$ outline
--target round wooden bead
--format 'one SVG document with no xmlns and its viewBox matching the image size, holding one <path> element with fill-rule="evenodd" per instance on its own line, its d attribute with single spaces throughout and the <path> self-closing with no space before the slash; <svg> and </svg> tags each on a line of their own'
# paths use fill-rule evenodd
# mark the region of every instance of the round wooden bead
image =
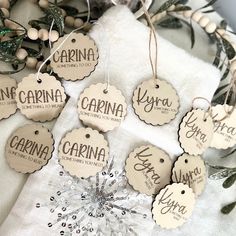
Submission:
<svg viewBox="0 0 236 236">
<path fill-rule="evenodd" d="M 205 27 L 206 32 L 210 34 L 215 32 L 215 31 L 217 27 L 217 25 L 215 23 L 211 22 L 208 24 L 207 23 L 206 29 Z"/>
<path fill-rule="evenodd" d="M 173 11 L 175 9 L 175 5 L 171 5 L 167 10 L 168 11 Z"/>
<path fill-rule="evenodd" d="M 59 37 L 59 33 L 55 30 L 52 30 L 49 34 L 49 39 L 52 43 L 53 42 L 57 41 Z"/>
<path fill-rule="evenodd" d="M 221 34 L 221 36 L 225 34 L 226 30 L 224 29 L 217 29 L 216 31 L 220 36 Z"/>
<path fill-rule="evenodd" d="M 49 4 L 50 3 L 46 0 L 40 0 L 39 2 L 39 6 L 42 8 L 48 8 Z"/>
<path fill-rule="evenodd" d="M 84 23 L 82 19 L 78 18 L 76 20 L 75 18 L 74 24 L 74 28 L 78 28 L 82 26 Z"/>
<path fill-rule="evenodd" d="M 9 0 L 1 0 L 0 3 L 0 7 L 4 8 L 9 9 L 10 5 Z"/>
<path fill-rule="evenodd" d="M 157 14 L 151 18 L 152 22 L 156 22 L 160 20 L 161 18 L 161 14 Z"/>
<path fill-rule="evenodd" d="M 1 8 L 2 13 L 3 11 L 4 16 L 8 18 L 10 14 L 9 13 L 8 9 L 4 8 Z"/>
<path fill-rule="evenodd" d="M 65 19 L 65 24 L 70 27 L 73 27 L 75 19 L 73 18 L 75 17 L 70 16 L 66 16 Z"/>
<path fill-rule="evenodd" d="M 186 10 L 188 11 L 183 11 L 183 16 L 186 18 L 190 18 L 192 16 L 193 12 L 192 10 Z"/>
<path fill-rule="evenodd" d="M 202 14 L 200 11 L 197 11 L 193 13 L 192 18 L 195 22 L 199 22 L 200 18 L 201 20 Z"/>
<path fill-rule="evenodd" d="M 36 58 L 31 57 L 27 57 L 26 64 L 27 67 L 33 69 L 36 67 L 37 63 L 38 62 Z"/>
<path fill-rule="evenodd" d="M 24 60 L 27 56 L 28 54 L 26 50 L 22 48 L 19 48 L 16 53 L 16 57 L 20 60 Z"/>
<path fill-rule="evenodd" d="M 42 40 L 45 41 L 49 39 L 49 32 L 45 29 L 40 29 L 38 33 L 38 37 Z"/>
<path fill-rule="evenodd" d="M 202 19 L 199 20 L 199 25 L 203 28 L 204 28 L 209 24 L 210 20 L 208 17 L 204 16 L 200 18 Z"/>
<path fill-rule="evenodd" d="M 64 18 L 67 14 L 65 10 L 61 8 L 60 11 L 61 9 L 62 15 Z"/>
<path fill-rule="evenodd" d="M 37 40 L 38 38 L 38 34 L 39 36 L 38 31 L 38 30 L 34 28 L 30 28 L 30 30 L 29 28 L 27 34 L 30 39 L 33 40 Z"/>
</svg>

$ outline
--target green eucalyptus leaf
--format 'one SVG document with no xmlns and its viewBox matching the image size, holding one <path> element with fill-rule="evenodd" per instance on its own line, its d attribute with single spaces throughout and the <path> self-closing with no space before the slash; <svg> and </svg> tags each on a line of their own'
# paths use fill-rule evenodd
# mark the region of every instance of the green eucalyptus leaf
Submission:
<svg viewBox="0 0 236 236">
<path fill-rule="evenodd" d="M 218 39 L 216 42 L 217 51 L 216 49 L 216 54 L 215 58 L 213 62 L 213 65 L 217 67 L 220 65 L 220 59 L 223 48 L 221 43 Z"/>
<path fill-rule="evenodd" d="M 220 24 L 220 28 L 227 30 L 226 29 L 228 24 L 226 20 L 225 19 L 221 21 Z"/>
<path fill-rule="evenodd" d="M 167 10 L 170 6 L 177 4 L 179 1 L 180 0 L 169 0 L 167 1 L 160 7 L 156 13 L 156 14 L 159 13 L 160 13 Z"/>
<path fill-rule="evenodd" d="M 212 179 L 216 180 L 225 178 L 231 175 L 236 172 L 236 170 L 233 168 L 229 168 L 221 166 L 213 166 L 209 165 L 208 171 L 209 175 L 208 173 L 210 179 Z"/>
<path fill-rule="evenodd" d="M 234 209 L 236 205 L 236 201 L 234 202 L 233 202 L 225 206 L 221 209 L 221 212 L 224 214 L 228 214 Z"/>
<path fill-rule="evenodd" d="M 16 31 L 9 28 L 4 26 L 0 26 L 0 35 L 4 35 L 8 33 L 9 33 Z"/>
<path fill-rule="evenodd" d="M 236 179 L 236 173 L 234 174 L 229 177 L 224 181 L 223 186 L 225 188 L 229 188 L 230 187 L 235 183 Z"/>
<path fill-rule="evenodd" d="M 181 22 L 178 18 L 174 17 L 172 17 L 172 16 L 160 22 L 158 25 L 164 28 L 168 28 L 173 29 L 181 28 L 183 26 Z"/>
<path fill-rule="evenodd" d="M 64 9 L 66 12 L 68 16 L 76 16 L 79 12 L 76 8 L 66 5 L 60 5 L 60 8 Z"/>
<path fill-rule="evenodd" d="M 194 29 L 192 25 L 192 22 L 190 22 L 190 23 L 184 20 L 181 20 L 184 24 L 188 26 L 190 30 L 191 45 L 191 48 L 193 48 L 195 43 L 195 34 Z"/>
<path fill-rule="evenodd" d="M 222 39 L 222 43 L 226 54 L 229 60 L 231 60 L 235 57 L 236 53 L 234 48 L 233 47 L 230 42 L 223 38 Z"/>
<path fill-rule="evenodd" d="M 174 11 L 174 12 L 183 11 L 187 11 L 193 9 L 191 7 L 187 6 L 179 6 L 175 8 Z"/>
<path fill-rule="evenodd" d="M 219 0 L 210 0 L 212 1 L 208 1 L 210 2 L 199 9 L 203 9 L 211 6 Z"/>
</svg>

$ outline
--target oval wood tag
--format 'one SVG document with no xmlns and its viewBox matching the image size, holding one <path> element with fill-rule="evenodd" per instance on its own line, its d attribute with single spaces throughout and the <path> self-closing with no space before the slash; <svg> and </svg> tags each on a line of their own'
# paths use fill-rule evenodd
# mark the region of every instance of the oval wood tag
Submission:
<svg viewBox="0 0 236 236">
<path fill-rule="evenodd" d="M 59 115 L 63 108 L 65 104 L 66 97 L 64 89 L 59 81 L 53 76 L 46 74 L 47 73 L 41 74 L 40 72 L 38 81 L 35 74 L 31 74 L 27 77 L 23 78 L 22 82 L 18 84 L 18 88 L 16 90 L 16 98 L 17 106 L 20 110 L 22 114 L 26 116 L 29 119 L 42 122 L 49 121 L 55 118 Z"/>
<path fill-rule="evenodd" d="M 213 133 L 213 127 L 214 129 L 213 121 L 210 115 L 207 116 L 205 111 L 201 109 L 193 109 L 185 115 L 181 123 L 180 122 L 179 137 L 179 141 L 181 146 L 185 152 L 191 155 L 199 155 L 203 153 L 210 145 L 212 139 Z"/>
<path fill-rule="evenodd" d="M 87 125 L 102 131 L 105 132 L 111 130 L 120 125 L 123 120 L 127 112 L 127 105 L 125 101 L 125 97 L 122 94 L 120 90 L 113 86 L 109 86 L 109 90 L 106 90 L 107 84 L 97 83 L 99 84 L 92 85 L 84 90 L 79 99 L 78 104 L 78 108 L 79 116 L 83 123 Z"/>
<path fill-rule="evenodd" d="M 172 181 L 176 183 L 181 183 L 186 184 L 191 188 L 192 188 L 194 192 L 197 196 L 201 194 L 204 189 L 206 181 L 206 168 L 203 159 L 199 156 L 191 156 L 185 153 L 179 157 L 178 158 L 174 165 L 174 167 L 172 171 Z"/>
<path fill-rule="evenodd" d="M 51 53 L 59 47 L 59 48 L 53 56 L 52 60 L 50 65 L 52 66 L 54 72 L 58 74 L 58 75 L 66 80 L 73 80 L 71 81 L 81 80 L 90 75 L 94 71 L 96 66 L 98 63 L 98 49 L 96 45 L 94 40 L 88 36 L 81 33 L 72 33 L 69 37 L 64 44 L 60 47 L 63 42 L 69 35 L 66 35 L 58 40 L 53 46 Z"/>
<path fill-rule="evenodd" d="M 146 145 L 135 149 L 129 156 L 126 161 L 125 169 L 127 178 L 130 185 L 136 190 L 142 193 L 149 195 L 156 194 L 165 186 L 170 183 L 172 163 L 170 158 L 168 154 L 159 148 L 151 145 Z"/>
<path fill-rule="evenodd" d="M 49 130 L 43 126 L 38 124 L 29 124 L 15 130 L 14 132 L 7 141 L 5 148 L 5 153 L 6 159 L 10 167 L 18 172 L 23 173 L 32 173 L 39 170 L 48 163 L 49 159 L 52 157 L 52 153 L 54 148 L 53 146 L 54 142 L 53 137 Z"/>
<path fill-rule="evenodd" d="M 2 75 L 0 77 L 0 120 L 9 117 L 15 113 L 17 109 L 15 98 L 15 92 L 17 85 L 16 81 L 8 76 Z"/>
<path fill-rule="evenodd" d="M 157 84 L 155 84 L 153 79 L 145 81 L 138 86 L 133 95 L 133 107 L 135 112 L 139 118 L 143 121 L 148 124 L 155 125 L 153 126 L 162 125 L 168 123 L 175 118 L 178 112 L 179 108 L 179 98 L 175 90 L 172 85 L 167 82 L 163 80 L 157 80 Z"/>
<path fill-rule="evenodd" d="M 185 185 L 181 183 L 173 183 L 172 185 L 168 185 L 163 189 L 160 192 L 156 197 L 153 204 L 153 210 L 152 208 L 153 217 L 157 224 L 166 229 L 173 229 L 178 227 L 185 223 L 187 219 L 191 216 L 195 203 L 195 196 L 192 189 Z"/>
<path fill-rule="evenodd" d="M 234 108 L 232 106 L 224 105 L 217 105 L 212 107 L 212 112 L 214 124 L 214 132 L 211 144 L 211 147 L 219 149 L 225 149 L 233 147 L 236 143 L 236 112 L 234 109 L 231 115 L 221 121 L 220 120 L 225 117 L 226 113 L 225 110 L 226 108 L 226 111 L 230 111 Z"/>
<path fill-rule="evenodd" d="M 109 155 L 108 143 L 105 139 L 104 136 L 97 131 L 90 128 L 78 128 L 80 129 L 75 129 L 65 135 L 62 139 L 59 146 L 59 162 L 63 167 L 67 171 L 73 176 L 88 178 L 88 177 L 93 176 L 97 173 L 102 170 L 104 166 L 106 166 Z"/>
</svg>

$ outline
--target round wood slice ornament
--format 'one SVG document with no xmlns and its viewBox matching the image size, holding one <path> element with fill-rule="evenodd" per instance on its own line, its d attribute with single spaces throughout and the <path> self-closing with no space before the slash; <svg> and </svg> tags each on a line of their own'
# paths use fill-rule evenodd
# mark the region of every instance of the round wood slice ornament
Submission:
<svg viewBox="0 0 236 236">
<path fill-rule="evenodd" d="M 17 85 L 16 81 L 8 76 L 2 75 L 0 77 L 0 120 L 9 117 L 15 113 L 17 109 L 15 98 L 15 92 Z"/>
<path fill-rule="evenodd" d="M 195 204 L 195 196 L 192 189 L 185 185 L 181 183 L 174 183 L 163 188 L 160 192 L 156 197 L 154 201 L 152 211 L 155 222 L 163 228 L 168 229 L 173 229 L 183 225 L 186 221 L 191 215 Z"/>
<path fill-rule="evenodd" d="M 174 165 L 174 167 L 172 171 L 172 181 L 176 183 L 181 183 L 186 184 L 191 188 L 192 188 L 194 192 L 197 196 L 201 194 L 204 189 L 206 181 L 206 169 L 205 164 L 203 160 L 200 156 L 191 156 L 185 153 L 179 157 L 178 158 Z"/>
<path fill-rule="evenodd" d="M 163 80 L 158 79 L 155 83 L 154 79 L 150 79 L 143 82 L 139 85 L 134 92 L 133 97 L 133 107 L 136 114 L 140 119 L 146 123 L 154 126 L 161 125 L 168 123 L 175 118 L 178 112 L 179 108 L 179 98 L 176 91 L 171 84 Z"/>
<path fill-rule="evenodd" d="M 92 85 L 84 90 L 79 99 L 78 104 L 78 110 L 79 116 L 83 123 L 89 126 L 104 132 L 111 130 L 120 125 L 120 124 L 124 119 L 127 112 L 127 105 L 125 101 L 125 97 L 122 94 L 120 90 L 115 87 L 110 85 L 107 90 L 107 84 L 97 83 L 99 84 Z"/>
<path fill-rule="evenodd" d="M 65 104 L 66 97 L 64 89 L 59 81 L 55 77 L 45 73 L 44 74 L 40 73 L 38 80 L 36 74 L 31 74 L 27 77 L 23 78 L 22 82 L 18 83 L 18 87 L 16 90 L 16 98 L 17 106 L 20 110 L 22 114 L 26 116 L 29 119 L 42 122 L 49 121 L 59 116 L 59 115 L 63 108 Z"/>
<path fill-rule="evenodd" d="M 109 155 L 108 143 L 105 139 L 104 136 L 97 131 L 90 128 L 78 128 L 80 129 L 75 129 L 65 135 L 62 139 L 59 146 L 59 162 L 63 167 L 67 171 L 73 176 L 87 178 L 94 175 L 103 169 L 104 166 L 106 166 Z"/>
<path fill-rule="evenodd" d="M 72 33 L 70 36 L 66 35 L 58 40 L 53 46 L 51 53 L 52 53 L 56 50 L 51 61 L 51 65 L 53 69 L 53 71 L 66 80 L 76 81 L 77 80 L 81 80 L 90 75 L 94 71 L 96 66 L 98 63 L 98 49 L 96 45 L 94 40 L 87 35 L 80 33 Z"/>
<path fill-rule="evenodd" d="M 179 141 L 182 148 L 185 152 L 191 155 L 201 155 L 210 145 L 212 139 L 214 126 L 212 118 L 209 114 L 208 116 L 206 111 L 201 109 L 193 109 L 185 115 L 181 123 L 180 122 L 179 135 Z"/>
<path fill-rule="evenodd" d="M 48 163 L 49 159 L 52 157 L 52 153 L 54 149 L 54 142 L 53 137 L 49 130 L 43 126 L 38 124 L 29 124 L 15 130 L 13 134 L 8 138 L 5 148 L 5 156 L 9 166 L 18 172 L 23 173 L 32 173 L 39 170 Z"/>
<path fill-rule="evenodd" d="M 212 113 L 214 124 L 214 132 L 211 144 L 211 147 L 219 149 L 225 149 L 233 147 L 236 143 L 236 111 L 232 106 L 226 105 L 217 105 L 212 107 Z M 230 112 L 232 111 L 231 115 L 230 115 L 225 118 L 226 112 Z M 234 109 L 233 111 L 231 110 Z"/>
<path fill-rule="evenodd" d="M 135 149 L 134 151 L 130 153 L 126 161 L 125 169 L 127 178 L 130 185 L 136 190 L 142 193 L 149 195 L 157 194 L 162 188 L 170 183 L 172 163 L 170 158 L 168 154 L 159 148 L 151 145 L 146 145 Z"/>
</svg>

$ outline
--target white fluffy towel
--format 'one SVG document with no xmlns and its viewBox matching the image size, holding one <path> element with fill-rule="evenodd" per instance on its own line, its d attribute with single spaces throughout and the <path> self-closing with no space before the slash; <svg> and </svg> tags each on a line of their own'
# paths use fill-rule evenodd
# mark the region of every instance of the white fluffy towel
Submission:
<svg viewBox="0 0 236 236">
<path fill-rule="evenodd" d="M 137 21 L 131 12 L 125 7 L 119 6 L 110 9 L 99 20 L 99 25 L 94 26 L 90 35 L 97 43 L 99 50 L 99 63 L 95 71 L 90 77 L 78 82 L 64 82 L 65 90 L 71 97 L 52 130 L 55 138 L 55 149 L 53 157 L 49 164 L 39 172 L 31 175 L 25 185 L 14 207 L 0 229 L 0 235 L 8 236 L 101 235 L 136 235 L 145 236 L 153 235 L 164 236 L 168 235 L 179 236 L 213 235 L 217 236 L 224 235 L 230 236 L 236 233 L 235 227 L 229 225 L 234 220 L 236 215 L 224 216 L 219 213 L 221 202 L 232 199 L 233 191 L 229 190 L 229 198 L 219 191 L 219 182 L 209 181 L 203 194 L 197 199 L 195 208 L 192 217 L 180 228 L 168 231 L 156 226 L 151 216 L 151 198 L 133 191 L 131 187 L 124 183 L 123 169 L 125 159 L 132 150 L 142 144 L 149 142 L 167 151 L 173 158 L 182 153 L 177 140 L 177 129 L 181 118 L 191 107 L 191 103 L 194 97 L 201 96 L 211 100 L 219 82 L 220 76 L 219 71 L 209 64 L 193 57 L 160 37 L 158 37 L 158 75 L 172 84 L 176 89 L 180 98 L 180 111 L 175 120 L 169 124 L 161 127 L 150 126 L 140 121 L 133 111 L 131 101 L 133 91 L 140 82 L 152 76 L 148 53 L 148 45 L 149 29 L 141 23 Z M 129 105 L 127 117 L 120 127 L 106 134 L 110 148 L 110 157 L 114 162 L 109 174 L 101 175 L 97 178 L 93 178 L 89 181 L 72 178 L 62 171 L 57 159 L 57 150 L 59 141 L 66 132 L 81 125 L 77 113 L 77 100 L 81 92 L 86 87 L 93 83 L 104 82 L 104 63 L 106 55 L 107 43 L 109 43 L 110 51 L 110 61 L 109 66 L 111 82 L 123 92 Z M 89 211 L 97 207 L 96 183 L 101 184 L 103 178 L 108 178 L 103 191 L 114 191 L 113 210 L 100 212 L 101 217 L 93 217 Z M 109 42 L 103 41 L 103 29 Z M 84 193 L 87 200 L 81 200 Z M 129 209 L 124 214 L 123 209 Z"/>
</svg>

